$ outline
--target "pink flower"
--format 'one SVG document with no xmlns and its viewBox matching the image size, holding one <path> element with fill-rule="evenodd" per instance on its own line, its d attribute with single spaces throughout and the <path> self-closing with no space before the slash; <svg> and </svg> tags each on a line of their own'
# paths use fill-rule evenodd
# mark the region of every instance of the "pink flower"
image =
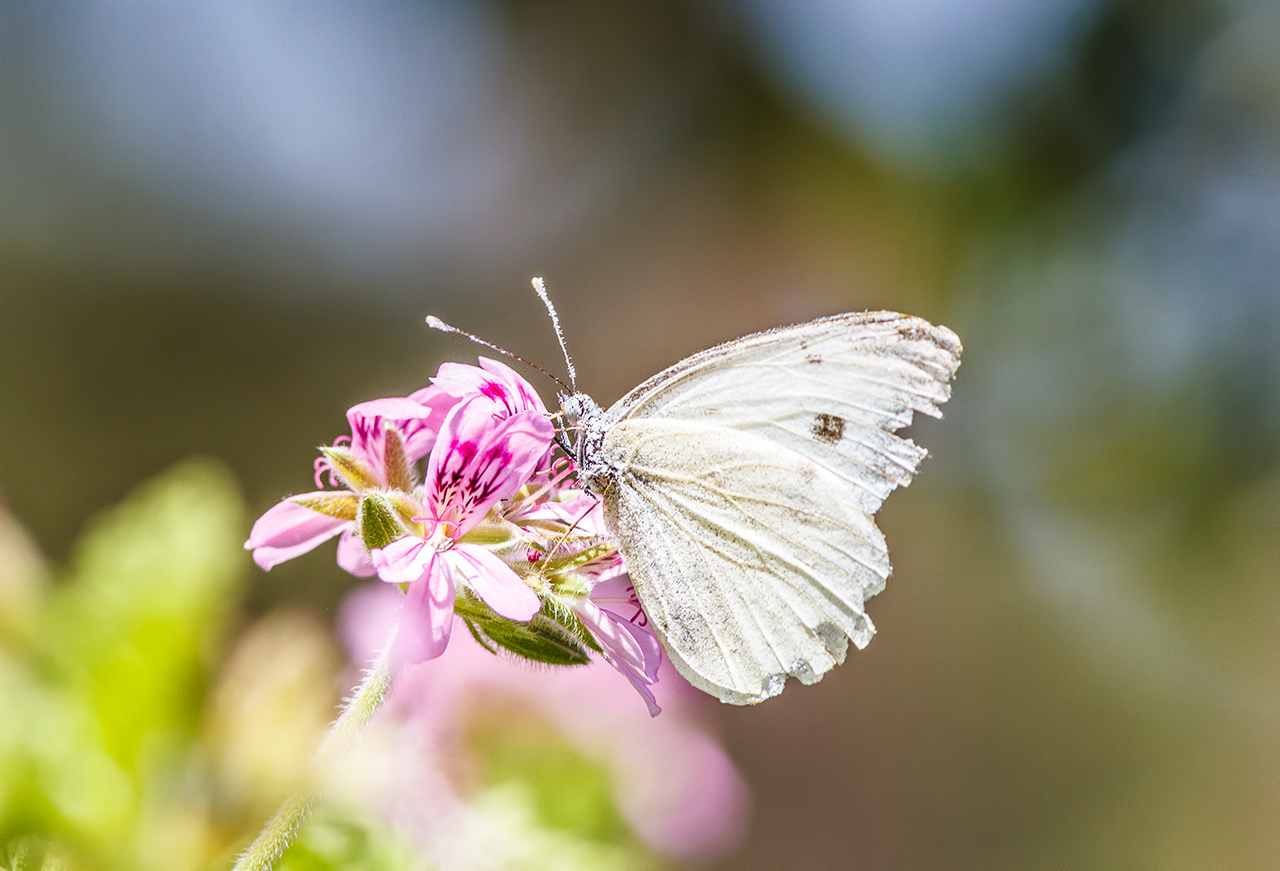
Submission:
<svg viewBox="0 0 1280 871">
<path fill-rule="evenodd" d="M 677 862 L 696 863 L 718 860 L 742 840 L 751 804 L 746 784 L 707 724 L 718 706 L 688 684 L 664 661 L 656 689 L 664 715 L 652 720 L 610 670 L 596 667 L 522 667 L 479 646 L 465 630 L 453 641 L 448 655 L 425 666 L 409 666 L 402 670 L 386 707 L 372 727 L 390 740 L 364 742 L 369 755 L 356 762 L 356 772 L 369 778 L 355 792 L 386 816 L 403 836 L 420 847 L 436 867 L 471 867 L 493 858 L 488 844 L 475 842 L 474 829 L 465 825 L 467 789 L 457 779 L 479 747 L 467 738 L 476 711 L 499 712 L 514 734 L 532 726 L 549 727 L 579 754 L 608 766 L 614 804 L 624 819 L 653 849 Z M 356 665 L 367 662 L 385 641 L 395 620 L 401 596 L 382 585 L 367 585 L 354 589 L 338 611 L 338 627 Z M 392 755 L 380 765 L 374 753 Z"/>
<path fill-rule="evenodd" d="M 635 687 L 653 715 L 659 712 L 652 690 L 661 660 L 660 648 L 631 589 L 618 550 L 609 542 L 600 503 L 574 485 L 572 461 L 552 461 L 555 433 L 542 400 L 527 381 L 502 363 L 481 357 L 479 367 L 445 362 L 427 387 L 406 398 L 378 399 L 355 406 L 347 412 L 352 434 L 323 449 L 316 463 L 317 486 L 326 472 L 333 487 L 292 497 L 268 510 L 255 525 L 246 544 L 264 570 L 312 549 L 322 542 L 339 535 L 338 562 L 347 572 L 405 586 L 406 597 L 395 646 L 401 659 L 415 663 L 438 657 L 448 644 L 459 583 L 480 598 L 500 617 L 526 623 L 542 610 L 542 596 L 553 603 L 548 615 L 570 609 L 577 616 L 560 627 L 568 635 L 570 661 L 585 662 L 595 649 Z M 562 663 L 565 650 L 541 622 L 515 643 L 499 634 L 488 642 L 534 660 Z M 416 463 L 427 457 L 426 484 L 420 482 Z M 484 635 L 486 617 L 469 626 Z"/>
<path fill-rule="evenodd" d="M 463 540 L 500 500 L 511 496 L 532 476 L 552 441 L 554 429 L 543 412 L 530 410 L 498 418 L 491 398 L 482 394 L 458 403 L 445 420 L 429 458 L 423 500 L 423 535 L 408 535 L 373 553 L 374 566 L 383 582 L 409 584 L 396 643 L 399 655 L 411 663 L 439 657 L 449 640 L 457 582 L 461 580 L 502 617 L 527 622 L 541 609 L 540 600 L 507 563 L 486 548 Z"/>
<path fill-rule="evenodd" d="M 639 603 L 618 551 L 614 549 L 601 556 L 577 566 L 574 571 L 592 583 L 589 595 L 571 602 L 571 608 L 603 649 L 605 660 L 627 678 L 644 700 L 651 716 L 656 716 L 661 710 L 650 687 L 656 683 L 662 658 L 661 647 Z M 602 504 L 588 494 L 578 491 L 576 496 L 562 501 L 534 501 L 519 506 L 508 517 L 518 523 L 555 521 L 585 538 L 576 547 L 607 539 Z M 553 537 L 548 543 L 548 550 L 566 547 L 567 543 Z M 557 478 L 553 474 L 551 484 L 553 489 Z"/>
<path fill-rule="evenodd" d="M 479 367 L 447 362 L 441 365 L 430 387 L 413 394 L 412 398 L 420 402 L 430 401 L 433 389 L 458 399 L 483 396 L 496 406 L 494 413 L 501 417 L 508 417 L 524 411 L 536 411 L 545 414 L 547 410 L 540 397 L 528 382 L 509 367 L 498 361 L 482 357 L 478 359 Z"/>
<path fill-rule="evenodd" d="M 658 671 L 662 661 L 661 647 L 638 602 L 628 576 L 621 574 L 611 579 L 597 583 L 592 589 L 589 597 L 577 600 L 571 607 L 604 650 L 604 658 L 626 678 L 643 698 L 651 716 L 657 716 L 661 710 L 650 687 L 658 682 Z"/>
<path fill-rule="evenodd" d="M 455 402 L 483 397 L 488 403 L 494 417 L 502 419 L 524 412 L 537 412 L 545 416 L 549 414 L 542 400 L 529 382 L 503 363 L 481 356 L 478 360 L 479 367 L 449 362 L 441 365 L 430 386 L 412 394 L 411 399 L 448 411 L 450 398 Z M 540 469 L 549 466 L 554 444 L 549 444 L 538 465 Z"/>
<path fill-rule="evenodd" d="M 339 534 L 338 562 L 345 570 L 362 577 L 375 573 L 369 557 L 355 532 L 353 522 L 358 502 L 358 492 L 368 486 L 392 486 L 391 477 L 406 475 L 412 464 L 430 451 L 437 432 L 428 422 L 437 411 L 412 399 L 392 398 L 369 401 L 352 407 L 347 414 L 352 430 L 349 446 L 342 449 L 351 462 L 345 469 L 336 468 L 331 457 L 321 457 L 316 464 L 317 485 L 322 487 L 321 474 L 329 470 L 331 479 L 340 479 L 351 487 L 350 491 L 316 491 L 292 497 L 272 507 L 255 523 L 245 547 L 254 551 L 254 560 L 264 570 L 308 551 Z M 395 440 L 396 445 L 388 448 L 389 440 Z"/>
</svg>

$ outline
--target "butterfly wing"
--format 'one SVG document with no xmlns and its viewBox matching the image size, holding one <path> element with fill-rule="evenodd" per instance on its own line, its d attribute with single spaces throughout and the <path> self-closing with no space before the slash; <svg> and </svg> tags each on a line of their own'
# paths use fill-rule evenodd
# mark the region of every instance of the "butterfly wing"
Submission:
<svg viewBox="0 0 1280 871">
<path fill-rule="evenodd" d="M 885 540 L 870 517 L 893 487 L 908 484 L 926 451 L 895 434 L 918 411 L 937 417 L 959 359 L 960 343 L 952 331 L 905 315 L 877 312 L 839 316 L 750 336 L 695 355 L 640 385 L 605 413 L 599 459 L 614 475 L 603 496 L 608 524 L 616 537 L 641 602 L 680 672 L 697 686 L 731 703 L 752 703 L 780 692 L 789 674 L 811 684 L 844 658 L 848 639 L 864 647 L 874 630 L 863 609 L 865 600 L 881 590 L 890 570 Z"/>
</svg>

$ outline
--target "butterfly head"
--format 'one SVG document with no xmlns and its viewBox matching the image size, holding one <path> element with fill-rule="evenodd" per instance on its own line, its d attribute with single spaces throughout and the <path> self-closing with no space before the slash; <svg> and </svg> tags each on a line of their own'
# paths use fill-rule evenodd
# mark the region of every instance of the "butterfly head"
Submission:
<svg viewBox="0 0 1280 871">
<path fill-rule="evenodd" d="M 563 393 L 559 395 L 560 405 L 566 428 L 572 428 L 577 426 L 581 420 L 603 413 L 601 407 L 589 396 L 580 392 L 569 394 Z"/>
</svg>

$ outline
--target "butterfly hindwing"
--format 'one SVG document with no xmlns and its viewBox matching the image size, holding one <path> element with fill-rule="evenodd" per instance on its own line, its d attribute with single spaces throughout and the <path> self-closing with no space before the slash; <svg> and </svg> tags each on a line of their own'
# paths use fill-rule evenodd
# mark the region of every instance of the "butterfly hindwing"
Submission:
<svg viewBox="0 0 1280 871">
<path fill-rule="evenodd" d="M 848 637 L 864 646 L 874 631 L 862 608 L 864 600 L 881 589 L 890 569 L 884 541 L 871 519 L 853 500 L 826 499 L 831 488 L 844 486 L 831 473 L 793 452 L 779 451 L 765 438 L 725 428 L 674 421 L 645 419 L 617 424 L 605 439 L 604 456 L 624 462 L 628 470 L 613 499 L 606 500 L 606 514 L 613 528 L 630 530 L 619 543 L 638 596 L 677 667 L 695 685 L 733 703 L 756 702 L 780 691 L 788 674 L 811 683 L 844 658 Z"/>
</svg>

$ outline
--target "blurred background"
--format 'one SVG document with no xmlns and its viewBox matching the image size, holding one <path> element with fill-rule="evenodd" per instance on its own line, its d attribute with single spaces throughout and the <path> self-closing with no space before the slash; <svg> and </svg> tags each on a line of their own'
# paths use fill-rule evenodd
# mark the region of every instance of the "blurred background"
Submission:
<svg viewBox="0 0 1280 871">
<path fill-rule="evenodd" d="M 528 279 L 545 276 L 586 390 L 603 404 L 687 353 L 759 329 L 867 307 L 903 310 L 955 328 L 966 348 L 945 421 L 920 421 L 910 434 L 933 451 L 917 482 L 880 511 L 896 574 L 870 608 L 881 635 L 822 681 L 746 710 L 690 701 L 676 713 L 725 748 L 750 792 L 751 817 L 704 851 L 675 849 L 555 802 L 607 797 L 617 770 L 553 737 L 512 750 L 482 716 L 469 741 L 486 789 L 524 781 L 523 819 L 544 862 L 576 837 L 582 867 L 853 868 L 1273 868 L 1280 859 L 1280 51 L 1280 8 L 1267 0 L 656 0 L 567 5 L 534 0 L 228 3 L 43 3 L 0 6 L 0 502 L 0 840 L 12 868 L 59 849 L 89 867 L 222 868 L 288 786 L 352 672 L 336 628 L 351 584 L 325 547 L 264 575 L 238 547 L 255 515 L 310 484 L 314 447 L 343 434 L 349 405 L 420 388 L 444 359 L 473 362 L 478 349 L 423 325 L 431 312 L 560 372 L 559 349 Z M 417 868 L 374 801 L 321 819 L 291 867 Z"/>
</svg>

